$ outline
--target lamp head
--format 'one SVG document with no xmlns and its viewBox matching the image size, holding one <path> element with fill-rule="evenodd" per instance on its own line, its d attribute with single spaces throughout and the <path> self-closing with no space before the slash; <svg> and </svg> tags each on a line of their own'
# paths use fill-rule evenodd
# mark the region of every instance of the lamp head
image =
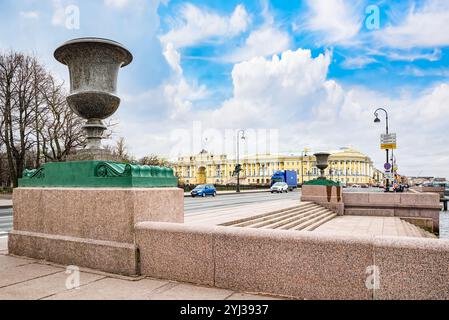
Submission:
<svg viewBox="0 0 449 320">
<path fill-rule="evenodd" d="M 380 123 L 381 121 L 376 115 L 376 119 L 375 117 L 374 123 Z"/>
</svg>

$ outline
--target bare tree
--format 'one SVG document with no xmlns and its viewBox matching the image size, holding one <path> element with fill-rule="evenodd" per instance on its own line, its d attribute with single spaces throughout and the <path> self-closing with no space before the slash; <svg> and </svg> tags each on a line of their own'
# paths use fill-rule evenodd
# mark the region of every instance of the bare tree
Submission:
<svg viewBox="0 0 449 320">
<path fill-rule="evenodd" d="M 54 161 L 58 162 L 65 161 L 70 152 L 76 148 L 82 146 L 84 142 L 84 137 L 82 133 L 82 120 L 67 106 L 66 97 L 62 84 L 58 84 L 52 76 L 48 75 L 45 81 L 42 92 L 45 104 L 41 113 L 37 114 L 38 119 L 36 122 L 36 136 L 40 137 L 42 153 L 46 162 L 50 161 Z"/>
<path fill-rule="evenodd" d="M 37 63 L 33 63 L 33 74 L 34 78 L 33 83 L 33 100 L 32 102 L 34 110 L 34 125 L 36 144 L 35 158 L 34 165 L 38 168 L 41 164 L 41 151 L 42 146 L 41 143 L 43 139 L 40 128 L 42 124 L 40 118 L 45 112 L 44 108 L 45 104 L 45 97 L 43 93 L 45 93 L 47 89 L 47 74 L 43 67 Z"/>
<path fill-rule="evenodd" d="M 14 187 L 17 187 L 18 178 L 21 177 L 25 164 L 25 158 L 26 152 L 32 148 L 35 142 L 32 136 L 32 132 L 31 128 L 34 121 L 34 115 L 32 105 L 34 82 L 34 65 L 37 63 L 35 59 L 16 53 L 9 54 L 0 56 L 0 111 L 2 114 L 2 123 L 3 129 L 0 134 L 7 151 L 8 163 L 12 177 Z"/>
<path fill-rule="evenodd" d="M 150 156 L 146 156 L 139 160 L 139 164 L 143 165 L 156 166 L 167 167 L 171 167 L 172 165 L 169 161 L 156 155 L 148 155 Z"/>
<path fill-rule="evenodd" d="M 128 162 L 132 162 L 132 158 L 128 153 L 126 143 L 124 138 L 122 137 L 120 137 L 116 142 L 115 148 L 113 150 L 113 155 L 114 155 L 121 161 Z"/>
<path fill-rule="evenodd" d="M 9 52 L 0 56 L 0 155 L 3 147 L 7 167 L 13 186 L 16 187 L 24 169 L 41 166 L 42 161 L 64 161 L 71 150 L 83 144 L 81 120 L 67 105 L 63 85 L 55 80 L 35 58 L 19 53 Z M 2 162 L 1 169 L 5 170 Z"/>
</svg>

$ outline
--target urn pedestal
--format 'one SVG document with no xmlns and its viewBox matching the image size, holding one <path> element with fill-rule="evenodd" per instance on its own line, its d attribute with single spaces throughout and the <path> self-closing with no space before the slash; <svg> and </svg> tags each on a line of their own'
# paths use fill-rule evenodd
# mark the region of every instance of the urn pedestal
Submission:
<svg viewBox="0 0 449 320">
<path fill-rule="evenodd" d="M 140 274 L 138 248 L 135 241 L 135 224 L 144 221 L 183 222 L 183 190 L 175 188 L 36 188 L 22 187 L 14 190 L 13 198 L 14 208 L 14 230 L 9 234 L 8 249 L 10 254 L 43 260 L 59 264 L 90 268 L 112 273 L 131 276 Z"/>
</svg>

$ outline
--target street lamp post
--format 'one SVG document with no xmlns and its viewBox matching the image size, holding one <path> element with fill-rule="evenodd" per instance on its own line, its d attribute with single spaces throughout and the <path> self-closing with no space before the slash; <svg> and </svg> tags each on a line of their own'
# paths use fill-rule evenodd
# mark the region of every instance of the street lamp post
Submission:
<svg viewBox="0 0 449 320">
<path fill-rule="evenodd" d="M 237 180 L 236 192 L 239 193 L 240 193 L 240 170 L 239 155 L 240 151 L 239 148 L 240 144 L 239 142 L 241 137 L 242 140 L 246 139 L 245 138 L 245 130 L 239 130 L 237 133 L 237 164 L 236 168 Z M 240 133 L 242 136 L 240 137 Z"/>
<path fill-rule="evenodd" d="M 304 186 L 304 167 L 303 169 L 304 163 L 304 157 L 307 156 L 307 149 L 305 149 L 302 151 L 301 164 L 301 188 L 303 184 Z"/>
<path fill-rule="evenodd" d="M 374 112 L 375 118 L 374 122 L 376 123 L 380 123 L 381 121 L 379 118 L 378 112 L 382 110 L 385 114 L 386 118 L 386 133 L 388 136 L 389 132 L 389 121 L 388 112 L 383 108 L 379 108 Z M 389 149 L 386 149 L 386 164 L 389 164 Z M 390 183 L 389 179 L 386 179 L 386 190 L 388 193 L 389 189 L 389 183 Z"/>
</svg>

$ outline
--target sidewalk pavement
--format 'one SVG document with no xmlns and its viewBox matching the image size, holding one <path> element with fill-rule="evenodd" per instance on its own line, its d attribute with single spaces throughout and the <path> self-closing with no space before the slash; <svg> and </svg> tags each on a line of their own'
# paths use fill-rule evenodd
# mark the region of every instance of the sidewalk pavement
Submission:
<svg viewBox="0 0 449 320">
<path fill-rule="evenodd" d="M 51 264 L 41 261 L 21 257 L 7 256 L 6 237 L 0 237 L 0 300 L 38 300 L 42 299 L 57 300 L 268 300 L 277 299 L 269 296 L 238 292 L 230 290 L 199 286 L 190 284 L 143 277 L 127 277 L 110 274 L 88 269 L 80 268 L 79 277 L 80 287 L 71 289 L 72 284 L 76 283 L 77 275 L 74 271 L 63 266 Z"/>
</svg>

